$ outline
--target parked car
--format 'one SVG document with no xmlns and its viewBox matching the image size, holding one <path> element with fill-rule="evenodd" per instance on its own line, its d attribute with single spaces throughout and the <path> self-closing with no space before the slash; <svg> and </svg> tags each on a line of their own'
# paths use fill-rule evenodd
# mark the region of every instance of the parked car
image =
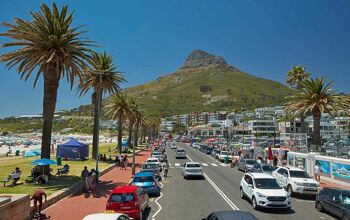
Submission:
<svg viewBox="0 0 350 220">
<path fill-rule="evenodd" d="M 151 155 L 151 157 L 155 158 L 159 158 L 157 159 L 161 162 L 164 162 L 165 160 L 165 158 L 163 154 L 159 151 L 153 151 Z"/>
<path fill-rule="evenodd" d="M 215 159 L 218 159 L 221 153 L 221 151 L 220 150 L 216 150 L 216 152 L 214 156 Z"/>
<path fill-rule="evenodd" d="M 143 164 L 140 172 L 154 172 L 157 177 L 159 177 L 160 176 L 161 168 L 159 165 L 160 164 L 154 163 L 148 162 L 150 163 L 147 163 Z"/>
<path fill-rule="evenodd" d="M 349 190 L 333 188 L 324 188 L 324 189 L 320 191 L 316 198 L 315 207 L 319 212 L 325 211 L 332 214 L 336 216 L 342 220 L 349 220 L 350 218 L 350 192 Z"/>
<path fill-rule="evenodd" d="M 139 172 L 133 177 L 132 181 L 132 185 L 138 186 L 143 188 L 147 193 L 150 196 L 154 196 L 152 195 L 159 196 L 160 194 L 160 188 L 158 185 L 158 181 L 156 177 L 153 172 Z"/>
<path fill-rule="evenodd" d="M 278 168 L 276 167 L 275 167 L 269 164 L 257 163 L 255 163 L 251 170 L 251 172 L 265 173 L 268 174 L 272 175 L 272 172 Z"/>
<path fill-rule="evenodd" d="M 211 155 L 213 151 L 213 148 L 212 147 L 208 147 L 207 149 L 206 147 L 206 152 L 204 152 L 208 155 Z"/>
<path fill-rule="evenodd" d="M 84 217 L 83 220 L 102 220 L 100 219 L 107 220 L 131 220 L 134 218 L 129 218 L 129 217 L 123 214 L 115 213 L 96 213 L 94 214 L 90 214 Z"/>
<path fill-rule="evenodd" d="M 256 160 L 252 159 L 240 159 L 237 165 L 238 170 L 243 170 L 241 171 L 247 172 L 251 171 L 252 167 L 257 163 Z"/>
<path fill-rule="evenodd" d="M 291 167 L 280 167 L 273 171 L 272 174 L 282 186 L 286 188 L 290 195 L 294 193 L 303 194 L 315 195 L 319 192 L 320 184 L 311 177 L 309 176 L 307 172 L 299 168 Z"/>
<path fill-rule="evenodd" d="M 214 148 L 211 155 L 215 158 L 216 154 L 220 151 L 219 150 Z"/>
<path fill-rule="evenodd" d="M 257 220 L 257 218 L 252 214 L 248 212 L 232 210 L 230 211 L 220 211 L 209 214 L 207 218 L 202 218 L 202 220 Z"/>
<path fill-rule="evenodd" d="M 224 162 L 227 156 L 227 159 L 230 163 L 232 160 L 232 156 L 229 151 L 221 151 L 218 157 L 218 159 L 219 161 Z"/>
<path fill-rule="evenodd" d="M 291 201 L 290 196 L 278 182 L 275 178 L 270 175 L 262 173 L 245 173 L 241 180 L 240 187 L 240 196 L 242 199 L 247 198 L 251 201 L 254 209 L 259 209 L 260 207 L 267 208 L 272 208 L 276 209 L 277 208 L 290 209 L 291 205 Z"/>
<path fill-rule="evenodd" d="M 149 198 L 145 190 L 137 186 L 128 185 L 126 186 L 119 186 L 114 189 L 111 193 L 107 201 L 106 206 L 106 211 L 110 210 L 124 214 L 131 218 L 138 219 L 142 219 L 142 213 L 148 208 L 149 202 Z M 99 219 L 104 219 L 103 217 Z"/>
<path fill-rule="evenodd" d="M 175 153 L 175 157 L 176 159 L 181 158 L 185 158 L 186 159 L 187 158 L 185 150 L 182 148 L 178 148 Z"/>
<path fill-rule="evenodd" d="M 203 178 L 203 170 L 201 166 L 198 162 L 187 162 L 183 165 L 182 170 L 182 174 L 185 179 L 189 177 L 199 177 Z"/>
</svg>

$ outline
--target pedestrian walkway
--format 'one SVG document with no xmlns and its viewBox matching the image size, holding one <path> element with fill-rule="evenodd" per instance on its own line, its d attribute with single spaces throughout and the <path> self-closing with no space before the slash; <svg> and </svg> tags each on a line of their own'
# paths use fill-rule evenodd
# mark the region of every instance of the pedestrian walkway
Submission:
<svg viewBox="0 0 350 220">
<path fill-rule="evenodd" d="M 131 168 L 130 164 L 127 170 L 122 170 L 118 168 L 113 169 L 104 175 L 100 177 L 100 181 L 97 185 L 97 198 L 93 198 L 92 195 L 87 195 L 81 192 L 77 192 L 70 196 L 63 199 L 43 211 L 48 215 L 51 216 L 51 219 L 58 219 L 81 220 L 85 216 L 89 214 L 105 212 L 106 202 L 111 191 L 117 186 L 122 185 L 126 185 L 130 180 L 132 175 L 131 172 Z M 140 165 L 150 156 L 151 152 L 150 150 L 141 151 L 136 157 L 137 169 L 138 171 Z"/>
<path fill-rule="evenodd" d="M 322 188 L 338 188 L 350 190 L 350 184 L 345 184 L 347 183 L 341 184 L 340 184 L 333 182 L 322 179 L 322 176 L 321 178 L 321 182 L 320 184 Z"/>
</svg>

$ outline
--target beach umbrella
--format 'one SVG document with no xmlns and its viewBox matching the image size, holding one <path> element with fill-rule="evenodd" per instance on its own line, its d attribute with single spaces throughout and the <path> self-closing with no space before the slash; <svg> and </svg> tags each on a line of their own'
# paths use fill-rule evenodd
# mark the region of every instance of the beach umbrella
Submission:
<svg viewBox="0 0 350 220">
<path fill-rule="evenodd" d="M 273 158 L 273 153 L 272 152 L 271 145 L 269 145 L 268 148 L 268 160 L 272 160 Z"/>
<path fill-rule="evenodd" d="M 58 164 L 54 161 L 46 158 L 43 158 L 36 160 L 31 163 L 32 165 L 36 166 L 40 166 L 53 165 Z"/>
</svg>

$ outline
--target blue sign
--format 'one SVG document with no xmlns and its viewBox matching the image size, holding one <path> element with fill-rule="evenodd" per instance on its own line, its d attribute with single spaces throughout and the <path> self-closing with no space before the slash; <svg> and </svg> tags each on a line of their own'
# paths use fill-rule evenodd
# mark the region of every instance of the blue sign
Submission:
<svg viewBox="0 0 350 220">
<path fill-rule="evenodd" d="M 346 164 L 333 163 L 332 168 L 333 172 L 333 176 L 342 178 L 349 179 L 350 181 L 350 165 Z"/>
</svg>

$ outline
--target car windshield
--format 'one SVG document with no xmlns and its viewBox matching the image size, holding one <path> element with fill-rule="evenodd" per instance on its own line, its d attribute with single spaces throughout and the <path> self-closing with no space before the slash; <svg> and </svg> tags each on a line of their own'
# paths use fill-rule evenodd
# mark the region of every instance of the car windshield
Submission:
<svg viewBox="0 0 350 220">
<path fill-rule="evenodd" d="M 200 167 L 200 165 L 198 164 L 187 164 L 187 167 L 192 167 L 190 168 L 196 167 Z"/>
<path fill-rule="evenodd" d="M 250 165 L 253 165 L 257 162 L 254 160 L 246 160 L 245 162 Z"/>
<path fill-rule="evenodd" d="M 109 199 L 109 202 L 127 202 L 132 201 L 134 200 L 134 196 L 133 193 L 124 193 L 122 194 L 112 194 Z"/>
<path fill-rule="evenodd" d="M 177 150 L 177 152 L 186 152 L 182 149 L 178 149 L 180 150 Z"/>
<path fill-rule="evenodd" d="M 230 154 L 226 151 L 222 151 L 221 154 L 223 155 L 227 155 Z"/>
<path fill-rule="evenodd" d="M 158 159 L 150 159 L 148 160 L 146 161 L 148 162 L 158 162 Z"/>
<path fill-rule="evenodd" d="M 271 178 L 258 178 L 260 179 L 255 179 L 255 184 L 257 188 L 262 189 L 282 189 L 282 187 L 278 184 L 276 180 Z"/>
<path fill-rule="evenodd" d="M 143 169 L 156 169 L 157 167 L 157 165 L 155 164 L 144 164 L 143 167 Z"/>
<path fill-rule="evenodd" d="M 134 178 L 134 182 L 153 182 L 154 180 L 152 176 L 144 176 L 142 177 L 136 177 Z"/>
<path fill-rule="evenodd" d="M 310 178 L 310 176 L 306 173 L 308 172 L 302 171 L 292 171 L 294 170 L 290 171 L 290 177 L 297 178 Z"/>
<path fill-rule="evenodd" d="M 161 153 L 157 151 L 155 152 L 153 152 L 152 155 L 161 155 Z"/>
<path fill-rule="evenodd" d="M 343 204 L 348 205 L 350 205 L 350 194 L 342 194 L 342 196 Z"/>
<path fill-rule="evenodd" d="M 263 166 L 262 167 L 263 171 L 273 171 L 274 169 L 274 167 L 269 165 L 265 165 Z"/>
</svg>

